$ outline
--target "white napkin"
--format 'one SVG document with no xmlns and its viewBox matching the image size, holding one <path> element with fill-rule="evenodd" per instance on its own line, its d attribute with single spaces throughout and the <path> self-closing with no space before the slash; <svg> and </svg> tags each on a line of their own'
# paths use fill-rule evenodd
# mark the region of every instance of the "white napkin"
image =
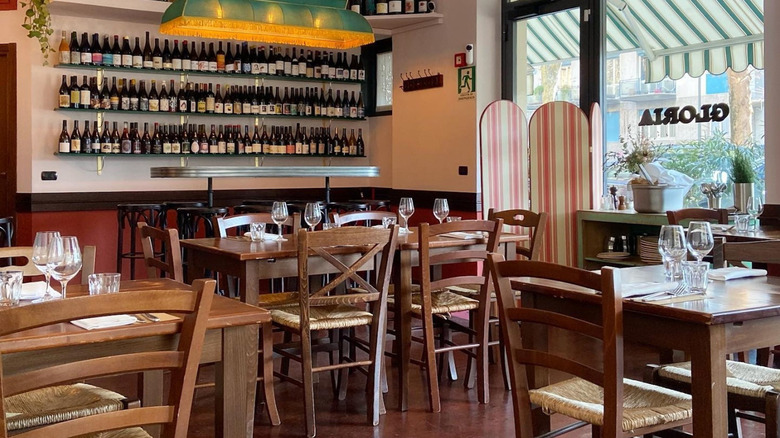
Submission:
<svg viewBox="0 0 780 438">
<path fill-rule="evenodd" d="M 763 269 L 753 269 L 738 267 L 729 267 L 727 268 L 713 269 L 708 272 L 708 278 L 712 280 L 724 281 L 741 278 L 763 276 L 767 276 L 767 271 Z"/>
<path fill-rule="evenodd" d="M 478 232 L 473 233 L 461 232 L 453 232 L 449 233 L 441 234 L 441 236 L 459 239 L 463 240 L 474 239 L 480 239 L 484 237 L 484 235 Z"/>
<path fill-rule="evenodd" d="M 131 315 L 110 315 L 106 316 L 89 318 L 71 321 L 71 323 L 79 327 L 89 330 L 108 328 L 122 326 L 132 324 L 138 321 L 136 317 Z"/>
<path fill-rule="evenodd" d="M 45 292 L 45 281 L 35 281 L 37 282 L 24 283 L 22 284 L 20 300 L 33 300 L 38 299 L 44 296 Z M 52 296 L 59 297 L 62 295 L 58 292 L 56 292 L 50 285 L 49 291 Z"/>
<path fill-rule="evenodd" d="M 622 283 L 622 297 L 624 298 L 648 295 L 673 290 L 678 287 L 678 282 L 639 282 L 635 283 Z"/>
<path fill-rule="evenodd" d="M 263 241 L 275 241 L 279 240 L 279 238 L 278 234 L 266 233 L 264 235 Z M 251 238 L 251 234 L 250 232 L 246 232 L 243 236 Z"/>
<path fill-rule="evenodd" d="M 643 164 L 645 168 L 652 179 L 654 184 L 664 184 L 674 186 L 680 186 L 685 187 L 685 192 L 693 185 L 694 179 L 680 172 L 674 170 L 666 169 L 657 162 Z"/>
</svg>

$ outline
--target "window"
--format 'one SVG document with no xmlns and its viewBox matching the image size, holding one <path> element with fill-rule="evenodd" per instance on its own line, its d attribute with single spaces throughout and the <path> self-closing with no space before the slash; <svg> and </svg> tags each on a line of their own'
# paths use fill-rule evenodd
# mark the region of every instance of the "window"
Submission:
<svg viewBox="0 0 780 438">
<path fill-rule="evenodd" d="M 368 116 L 375 116 L 388 115 L 392 114 L 393 81 L 392 48 L 392 39 L 387 39 L 379 40 L 372 44 L 363 47 L 362 55 L 366 72 L 366 90 L 364 90 L 366 114 Z"/>
<path fill-rule="evenodd" d="M 392 51 L 377 54 L 376 60 L 377 64 L 377 70 L 375 90 L 376 96 L 376 104 L 375 109 L 379 112 L 392 110 L 393 84 L 392 64 L 393 56 Z"/>
</svg>

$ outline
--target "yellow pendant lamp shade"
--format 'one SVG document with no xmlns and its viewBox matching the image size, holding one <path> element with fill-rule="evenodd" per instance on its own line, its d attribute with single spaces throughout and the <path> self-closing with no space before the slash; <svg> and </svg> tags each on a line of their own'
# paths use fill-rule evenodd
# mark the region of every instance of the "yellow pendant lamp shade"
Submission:
<svg viewBox="0 0 780 438">
<path fill-rule="evenodd" d="M 374 42 L 373 29 L 364 17 L 345 8 L 345 0 L 175 0 L 163 14 L 160 31 L 164 34 L 264 42 L 336 49 L 344 49 L 356 47 Z"/>
</svg>

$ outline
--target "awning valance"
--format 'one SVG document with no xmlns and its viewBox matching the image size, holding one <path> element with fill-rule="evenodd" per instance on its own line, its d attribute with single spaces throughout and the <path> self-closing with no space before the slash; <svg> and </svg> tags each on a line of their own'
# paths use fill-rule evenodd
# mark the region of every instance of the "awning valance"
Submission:
<svg viewBox="0 0 780 438">
<path fill-rule="evenodd" d="M 657 82 L 666 77 L 677 79 L 686 74 L 696 77 L 706 72 L 721 74 L 728 68 L 741 72 L 749 66 L 762 69 L 764 64 L 764 25 L 763 0 L 609 0 L 607 6 L 607 53 L 613 53 L 641 49 L 646 59 L 646 82 Z M 578 58 L 579 54 L 579 17 L 572 10 L 544 16 L 528 21 L 528 62 L 533 65 Z"/>
</svg>

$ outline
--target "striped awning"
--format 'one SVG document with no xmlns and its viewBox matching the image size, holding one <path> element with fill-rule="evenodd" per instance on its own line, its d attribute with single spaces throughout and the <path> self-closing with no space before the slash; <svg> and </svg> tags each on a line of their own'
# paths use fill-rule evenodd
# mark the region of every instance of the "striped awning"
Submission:
<svg viewBox="0 0 780 438">
<path fill-rule="evenodd" d="M 751 66 L 762 70 L 764 63 L 764 23 L 763 0 L 608 0 L 606 53 L 615 53 L 640 49 L 646 60 L 646 82 L 657 82 L 668 76 L 677 80 L 686 73 L 696 78 L 706 72 L 721 74 L 729 68 L 735 71 L 742 71 Z M 528 21 L 528 61 L 533 65 L 579 58 L 579 18 L 573 10 L 538 17 Z"/>
</svg>

